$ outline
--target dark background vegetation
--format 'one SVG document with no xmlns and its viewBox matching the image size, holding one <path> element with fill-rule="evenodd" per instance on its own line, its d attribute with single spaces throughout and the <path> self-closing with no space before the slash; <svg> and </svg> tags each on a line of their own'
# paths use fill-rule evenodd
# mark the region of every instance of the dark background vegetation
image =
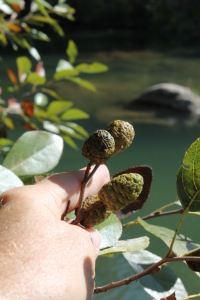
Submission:
<svg viewBox="0 0 200 300">
<path fill-rule="evenodd" d="M 67 34 L 72 33 L 91 32 L 91 34 L 95 32 L 105 36 L 107 40 L 107 44 L 103 44 L 104 50 L 112 50 L 109 45 L 114 43 L 115 47 L 126 50 L 152 48 L 162 50 L 167 50 L 170 48 L 178 48 L 182 47 L 193 48 L 200 47 L 200 0 L 111 0 L 69 0 L 68 3 L 76 9 L 76 21 L 72 23 L 62 21 Z M 122 44 L 126 37 L 130 38 L 129 42 Z M 83 33 L 87 42 L 87 35 Z"/>
</svg>

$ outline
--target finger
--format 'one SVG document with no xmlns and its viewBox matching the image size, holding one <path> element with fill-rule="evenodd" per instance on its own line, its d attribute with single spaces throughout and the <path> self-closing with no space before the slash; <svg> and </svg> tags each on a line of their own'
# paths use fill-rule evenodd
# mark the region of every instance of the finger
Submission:
<svg viewBox="0 0 200 300">
<path fill-rule="evenodd" d="M 69 212 L 75 209 L 78 205 L 79 198 L 80 194 L 81 183 L 84 177 L 85 169 L 81 169 L 81 170 L 64 173 L 55 174 L 39 182 L 37 185 L 45 189 L 53 198 L 59 210 L 59 214 L 60 216 L 65 212 L 67 203 L 70 198 Z M 86 187 L 85 192 L 85 197 L 98 193 L 101 187 L 110 180 L 109 171 L 105 165 L 101 165 L 97 170 Z"/>
</svg>

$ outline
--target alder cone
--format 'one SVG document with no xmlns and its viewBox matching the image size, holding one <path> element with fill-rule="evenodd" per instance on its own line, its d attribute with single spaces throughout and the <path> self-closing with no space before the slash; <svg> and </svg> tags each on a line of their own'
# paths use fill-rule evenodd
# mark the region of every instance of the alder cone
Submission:
<svg viewBox="0 0 200 300">
<path fill-rule="evenodd" d="M 133 127 L 130 123 L 120 120 L 116 120 L 108 124 L 106 129 L 113 137 L 115 141 L 115 153 L 124 151 L 125 150 L 131 145 L 135 135 L 135 132 Z"/>
<path fill-rule="evenodd" d="M 111 212 L 107 211 L 105 206 L 99 198 L 98 195 L 94 195 L 89 197 L 84 201 L 82 208 L 83 219 L 82 219 L 80 223 L 84 226 L 88 228 L 88 227 L 92 227 L 101 223 L 105 220 L 110 216 Z"/>
<path fill-rule="evenodd" d="M 136 200 L 142 191 L 144 182 L 143 177 L 139 174 L 134 173 L 130 173 L 128 174 L 123 174 L 116 177 L 102 187 L 98 194 L 99 197 L 106 207 L 108 211 L 116 212 L 122 209 L 135 200 Z"/>
<path fill-rule="evenodd" d="M 108 131 L 104 130 L 97 130 L 86 140 L 83 146 L 82 151 L 83 156 L 87 158 L 91 161 L 96 164 L 104 164 L 110 158 L 113 153 L 115 149 L 115 141 L 111 134 Z"/>
</svg>

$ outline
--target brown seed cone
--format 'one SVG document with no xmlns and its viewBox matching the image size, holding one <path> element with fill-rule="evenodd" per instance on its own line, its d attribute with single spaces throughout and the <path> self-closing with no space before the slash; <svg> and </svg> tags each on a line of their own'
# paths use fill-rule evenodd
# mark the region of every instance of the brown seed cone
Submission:
<svg viewBox="0 0 200 300">
<path fill-rule="evenodd" d="M 131 145 L 135 135 L 135 132 L 133 127 L 130 123 L 120 120 L 115 120 L 108 125 L 106 129 L 113 137 L 115 141 L 115 149 L 114 154 L 118 152 L 121 152 L 125 150 Z"/>
<path fill-rule="evenodd" d="M 137 199 L 143 188 L 143 182 L 144 184 L 143 177 L 139 174 L 134 173 L 130 173 L 128 174 L 123 174 L 116 177 L 102 187 L 98 194 L 99 197 L 106 207 L 107 210 L 110 211 L 115 212 L 120 210 L 127 206 L 130 202 L 132 202 Z"/>
<path fill-rule="evenodd" d="M 83 146 L 82 151 L 83 156 L 87 158 L 91 161 L 96 164 L 103 164 L 110 158 L 113 153 L 115 149 L 115 143 L 114 139 L 110 133 L 108 131 L 104 130 L 97 130 L 86 140 Z"/>
<path fill-rule="evenodd" d="M 111 213 L 111 212 L 106 211 L 106 208 L 101 201 L 98 196 L 99 195 L 94 195 L 89 197 L 83 202 L 82 209 L 83 218 L 80 223 L 84 226 L 88 228 L 88 227 L 92 227 L 103 222 L 104 220 L 108 218 Z"/>
</svg>

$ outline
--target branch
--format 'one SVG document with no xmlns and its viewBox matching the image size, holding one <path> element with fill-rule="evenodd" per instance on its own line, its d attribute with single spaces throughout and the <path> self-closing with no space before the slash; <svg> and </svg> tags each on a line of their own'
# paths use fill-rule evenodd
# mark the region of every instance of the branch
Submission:
<svg viewBox="0 0 200 300">
<path fill-rule="evenodd" d="M 90 169 L 93 163 L 94 162 L 90 161 L 85 172 L 84 178 L 81 184 L 80 198 L 79 203 L 78 210 L 77 208 L 76 218 L 72 223 L 73 225 L 77 225 L 82 219 L 82 212 L 81 214 L 82 205 L 84 198 L 85 189 L 87 184 L 90 180 L 100 165 L 95 165 L 95 166 L 91 173 L 89 174 Z"/>
<path fill-rule="evenodd" d="M 199 261 L 200 263 L 200 257 L 195 256 L 191 256 L 173 257 L 168 257 L 166 256 L 158 262 L 152 265 L 143 271 L 139 273 L 127 278 L 117 282 L 112 282 L 104 286 L 95 288 L 94 290 L 94 294 L 103 293 L 101 292 L 106 292 L 111 289 L 125 285 L 126 285 L 143 277 L 150 274 L 155 274 L 155 273 L 160 271 L 160 267 L 165 264 L 167 263 L 179 261 Z"/>
<path fill-rule="evenodd" d="M 144 220 L 148 220 L 148 219 L 160 217 L 169 215 L 178 214 L 180 213 L 181 215 L 183 212 L 183 208 L 179 209 L 165 212 L 159 211 L 155 211 L 155 212 L 145 216 L 140 219 Z M 123 225 L 123 229 L 127 228 L 133 225 L 138 224 L 137 220 L 133 221 L 132 221 Z"/>
</svg>

